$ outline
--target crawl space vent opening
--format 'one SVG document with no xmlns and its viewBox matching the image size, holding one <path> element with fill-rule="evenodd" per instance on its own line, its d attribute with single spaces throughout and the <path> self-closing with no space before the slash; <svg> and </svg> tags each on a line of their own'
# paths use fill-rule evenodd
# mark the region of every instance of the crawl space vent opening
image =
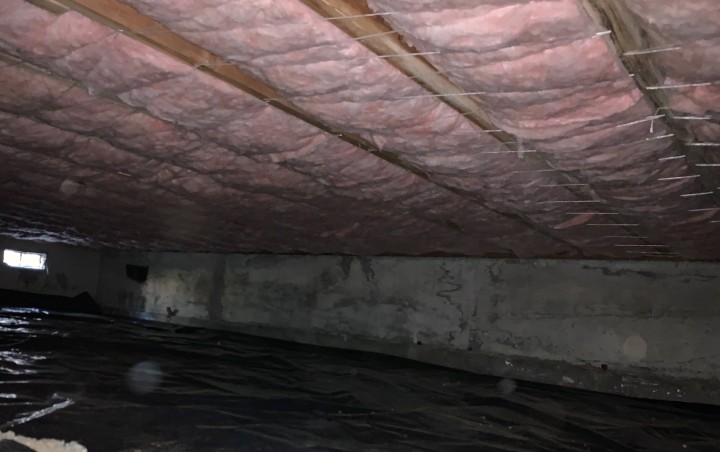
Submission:
<svg viewBox="0 0 720 452">
<path fill-rule="evenodd" d="M 32 270 L 46 270 L 46 254 L 42 253 L 26 252 L 9 249 L 5 249 L 3 253 L 3 263 L 9 267 Z"/>
</svg>

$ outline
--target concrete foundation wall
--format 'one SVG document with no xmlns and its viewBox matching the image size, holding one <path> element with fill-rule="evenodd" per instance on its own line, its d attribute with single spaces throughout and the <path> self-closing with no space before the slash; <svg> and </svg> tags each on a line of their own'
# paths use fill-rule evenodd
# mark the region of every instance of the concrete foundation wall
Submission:
<svg viewBox="0 0 720 452">
<path fill-rule="evenodd" d="M 720 265 L 703 263 L 586 261 L 535 261 L 434 258 L 359 258 L 343 257 L 233 256 L 173 253 L 109 253 L 103 256 L 99 295 L 101 303 L 115 312 L 185 324 L 206 325 L 309 343 L 392 354 L 481 373 L 646 397 L 720 403 L 720 299 Z M 126 278 L 125 264 L 148 264 L 148 279 L 143 284 Z"/>
<path fill-rule="evenodd" d="M 47 270 L 41 271 L 19 269 L 10 267 L 0 262 L 0 288 L 36 293 L 66 296 L 74 296 L 86 291 L 96 298 L 101 256 L 100 252 L 95 250 L 58 244 L 16 240 L 0 236 L 0 253 L 7 248 L 21 251 L 47 253 Z"/>
</svg>

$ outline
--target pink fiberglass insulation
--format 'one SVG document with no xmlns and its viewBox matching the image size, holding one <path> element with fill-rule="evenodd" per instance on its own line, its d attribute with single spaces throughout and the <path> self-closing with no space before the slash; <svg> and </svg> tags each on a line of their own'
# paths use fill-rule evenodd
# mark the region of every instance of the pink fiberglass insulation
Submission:
<svg viewBox="0 0 720 452">
<path fill-rule="evenodd" d="M 634 12 L 637 21 L 648 33 L 651 48 L 657 50 L 649 55 L 660 68 L 666 77 L 661 84 L 669 87 L 663 91 L 669 99 L 671 108 L 675 111 L 676 121 L 686 121 L 687 126 L 694 132 L 696 141 L 702 143 L 720 143 L 720 9 L 715 0 L 704 0 L 688 2 L 654 1 L 640 0 L 626 3 L 629 9 Z M 713 163 L 720 163 L 720 158 L 716 152 L 720 146 L 708 146 L 707 158 Z"/>
<path fill-rule="evenodd" d="M 682 196 L 706 191 L 685 159 L 677 158 L 679 149 L 647 102 L 609 44 L 603 29 L 594 23 L 577 0 L 507 1 L 478 2 L 470 1 L 439 2 L 400 0 L 370 0 L 376 11 L 392 13 L 384 17 L 421 52 L 437 52 L 426 57 L 466 91 L 482 93 L 473 97 L 491 114 L 499 126 L 523 139 L 528 147 L 540 150 L 554 167 L 571 172 L 583 182 L 588 182 L 599 196 L 630 223 L 640 225 L 643 235 L 684 255 L 699 257 L 715 255 L 720 244 L 698 246 L 707 230 L 707 213 L 698 209 L 713 207 L 705 198 Z"/>
<path fill-rule="evenodd" d="M 425 90 L 329 22 L 298 1 L 246 0 L 203 0 L 199 1 L 151 0 L 128 0 L 127 3 L 164 24 L 187 39 L 220 55 L 274 87 L 285 97 L 317 117 L 344 130 L 357 133 L 426 172 L 439 183 L 455 188 L 497 210 L 523 216 L 532 222 L 554 229 L 553 235 L 595 254 L 610 256 L 619 254 L 610 241 L 590 230 L 575 227 L 590 217 L 574 214 L 580 211 L 603 209 L 602 204 L 576 203 L 581 199 L 563 187 L 547 188 L 557 183 L 547 169 L 529 158 L 522 158 Z M 594 222 L 611 223 L 609 217 L 598 217 Z M 592 192 L 580 189 L 588 200 L 593 198 Z"/>
<path fill-rule="evenodd" d="M 53 158 L 77 164 L 68 173 L 47 175 L 61 182 L 91 164 L 103 173 L 96 192 L 116 190 L 127 194 L 128 202 L 142 193 L 159 206 L 176 198 L 192 203 L 209 224 L 239 223 L 260 239 L 226 243 L 224 249 L 239 250 L 248 248 L 282 251 L 414 254 L 437 251 L 475 255 L 510 248 L 521 256 L 553 255 L 570 249 L 516 221 L 509 220 L 414 176 L 216 80 L 73 12 L 55 16 L 26 3 L 12 0 L 0 5 L 0 48 L 74 82 L 91 93 L 81 100 L 79 89 L 66 89 L 55 96 L 56 108 L 45 108 L 43 85 L 52 81 L 43 79 L 36 95 L 34 85 L 26 85 L 24 96 L 37 96 L 31 119 L 22 118 L 26 104 L 4 105 L 14 126 L 3 128 L 4 149 L 31 149 L 40 155 L 57 145 Z M 213 164 L 216 154 L 238 169 L 219 174 Z M 120 176 L 118 165 L 129 165 L 144 176 Z M 104 152 L 91 155 L 81 147 L 89 139 Z M 105 199 L 99 195 L 94 200 L 84 196 L 81 201 L 89 209 Z M 181 232 L 190 238 L 207 232 L 206 228 Z M 247 164 L 259 168 L 247 177 L 241 177 Z M 460 225 L 466 233 L 457 232 L 444 221 Z M 44 167 L 51 174 L 57 162 L 50 160 Z M 141 172 L 151 162 L 152 176 Z M 291 170 L 291 186 L 282 174 Z M 122 209 L 123 215 L 134 215 L 133 208 Z M 146 134 L 153 126 L 163 133 Z M 88 106 L 89 116 L 81 116 L 86 102 Z M 124 104 L 105 99 L 118 97 Z M 151 185 L 134 188 L 132 183 Z M 144 136 L 138 142 L 131 137 Z M 224 230 L 213 238 L 223 237 Z"/>
<path fill-rule="evenodd" d="M 51 174 L 56 178 L 45 190 L 65 204 L 88 198 L 91 205 L 79 206 L 80 215 L 105 209 L 104 218 L 115 226 L 122 225 L 124 230 L 135 231 L 144 227 L 150 229 L 139 236 L 147 238 L 176 233 L 178 228 L 187 228 L 196 234 L 204 234 L 206 229 L 221 232 L 226 240 L 232 240 L 236 232 L 243 232 L 243 227 L 259 230 L 249 237 L 255 246 L 262 245 L 272 249 L 275 243 L 286 243 L 290 241 L 301 250 L 305 249 L 302 244 L 319 235 L 327 235 L 326 230 L 338 230 L 324 241 L 324 245 L 342 246 L 346 235 L 356 229 L 353 224 L 343 223 L 353 220 L 339 218 L 297 201 L 292 202 L 276 199 L 270 195 L 254 194 L 244 185 L 241 192 L 221 185 L 204 175 L 190 174 L 184 169 L 152 160 L 146 160 L 136 167 L 127 163 L 134 155 L 117 149 L 113 153 L 103 141 L 78 136 L 31 120 L 0 113 L 4 125 L 0 131 L 0 143 L 20 145 L 27 152 L 3 149 L 14 160 L 24 160 L 28 172 Z M 423 249 L 430 253 L 425 244 L 408 241 L 404 244 L 398 239 L 385 238 L 385 228 L 396 231 L 412 232 L 405 223 L 414 224 L 418 221 L 400 215 L 377 222 L 372 219 L 364 224 L 364 241 L 375 235 L 382 236 L 372 241 L 371 246 L 384 246 L 388 249 L 401 250 Z M 62 186 L 68 174 L 84 184 L 76 188 Z M 111 161 L 126 174 L 132 174 L 131 178 L 108 169 L 106 163 Z M 307 231 L 306 224 L 312 224 L 322 231 Z M 268 222 L 264 227 L 257 227 L 258 222 Z M 128 216 L 132 217 L 123 225 L 122 220 Z M 93 168 L 94 172 L 88 173 L 87 168 Z M 54 140 L 45 139 L 50 134 Z"/>
<path fill-rule="evenodd" d="M 88 245 L 134 247 L 155 243 L 159 240 L 167 246 L 171 243 L 175 246 L 187 246 L 186 237 L 176 229 L 162 231 L 162 237 L 158 237 L 163 226 L 158 215 L 158 210 L 136 202 L 124 195 L 104 190 L 100 193 L 91 191 L 86 184 L 78 184 L 72 180 L 55 175 L 59 171 L 68 174 L 75 168 L 64 161 L 21 151 L 5 146 L 0 146 L 4 167 L 16 173 L 2 185 L 2 196 L 3 214 L 1 218 L 4 233 L 32 234 L 33 230 L 24 219 L 31 218 L 36 222 L 35 227 L 45 235 L 50 231 L 62 236 L 93 238 L 82 242 Z M 196 224 L 187 210 L 179 211 L 167 206 L 165 212 L 173 217 L 184 229 L 191 228 Z M 195 240 L 194 250 L 199 245 L 210 248 L 213 238 L 207 235 L 201 241 Z M 222 229 L 223 225 L 214 220 L 213 224 Z M 67 233 L 68 228 L 75 232 Z M 13 214 L 22 216 L 12 218 Z M 128 190 L 125 194 L 134 192 Z"/>
<path fill-rule="evenodd" d="M 634 19 L 646 33 L 649 48 L 640 50 L 654 50 L 647 55 L 666 77 L 659 84 L 668 88 L 661 89 L 675 121 L 692 132 L 691 141 L 698 146 L 693 149 L 701 151 L 706 164 L 720 164 L 720 65 L 720 9 L 717 2 L 712 0 L 702 0 L 690 2 L 655 1 L 637 0 L 624 3 L 635 15 Z M 717 235 L 720 208 L 707 207 L 693 215 L 703 214 L 702 223 L 696 225 L 692 235 L 700 239 L 704 246 L 708 246 Z M 720 176 L 720 168 L 707 168 Z M 711 191 L 720 190 L 720 187 L 710 187 Z M 711 195 L 699 195 L 709 200 Z"/>
<path fill-rule="evenodd" d="M 107 169 L 104 159 L 96 158 L 103 148 L 102 141 L 83 139 L 78 141 L 76 136 L 31 120 L 0 114 L 4 125 L 0 134 L 0 142 L 16 144 L 24 150 L 3 146 L 2 152 L 13 165 L 23 165 L 30 174 L 34 173 L 26 183 L 36 188 L 43 188 L 46 192 L 43 197 L 62 201 L 61 205 L 81 203 L 76 211 L 81 219 L 90 214 L 103 212 L 104 223 L 101 228 L 121 225 L 130 232 L 145 228 L 143 235 L 148 237 L 177 233 L 176 227 L 193 229 L 198 221 L 206 226 L 223 230 L 230 226 L 224 219 L 234 220 L 238 226 L 255 219 L 267 218 L 267 213 L 257 205 L 271 206 L 278 210 L 294 208 L 286 214 L 302 219 L 304 214 L 310 222 L 314 216 L 319 225 L 324 222 L 321 213 L 308 208 L 302 210 L 290 203 L 280 204 L 269 197 L 264 200 L 255 196 L 255 208 L 251 202 L 253 197 L 249 192 L 246 200 L 227 192 L 219 191 L 218 196 L 197 197 L 191 192 L 197 179 L 183 175 L 182 169 L 152 161 L 147 161 L 145 171 L 157 173 L 152 176 L 136 172 L 131 178 Z M 271 233 L 276 229 L 293 229 L 279 221 L 266 231 Z M 210 213 L 221 208 L 228 211 L 224 218 Z M 44 174 L 43 182 L 55 178 L 49 185 L 41 185 L 38 174 Z M 54 143 L 46 139 L 47 135 L 63 138 Z M 216 187 L 203 179 L 203 190 Z M 233 218 L 232 212 L 242 212 L 242 218 Z M 216 201 L 221 201 L 224 205 L 216 206 Z M 124 155 L 118 151 L 114 155 Z"/>
<path fill-rule="evenodd" d="M 273 206 L 268 203 L 260 203 L 256 205 L 262 206 L 267 211 L 269 207 L 271 210 L 275 210 L 276 212 L 287 213 L 288 208 L 272 209 Z M 248 163 L 248 159 L 245 158 L 242 162 L 242 168 L 247 170 Z M 87 99 L 83 99 L 80 105 L 84 108 L 88 107 L 88 103 Z M 288 217 L 288 221 L 297 221 L 299 218 L 290 214 Z M 67 89 L 63 89 L 58 92 L 64 93 L 62 97 L 66 98 L 70 97 L 66 93 Z M 301 184 L 293 184 L 293 190 L 297 190 L 301 188 Z M 212 149 L 213 154 L 207 154 L 214 159 L 216 156 L 220 156 L 215 154 L 216 149 Z M 316 218 L 317 226 L 321 226 L 320 218 Z M 190 186 L 193 186 L 193 180 L 191 179 L 187 181 Z M 228 206 L 233 204 L 231 198 L 227 201 L 229 202 Z M 53 115 L 57 112 L 49 112 L 48 115 Z M 293 181 L 289 179 L 288 183 L 292 183 Z M 177 181 L 174 178 L 169 181 Z M 277 172 L 278 168 L 272 170 Z M 302 221 L 301 221 L 300 224 L 307 223 Z M 283 177 L 282 173 L 281 172 L 279 176 Z M 26 107 L 28 105 L 24 104 L 22 105 Z M 66 124 L 66 126 L 71 126 L 70 124 Z M 88 97 L 86 93 L 84 97 Z M 74 93 L 76 91 L 70 90 Z M 57 116 L 63 116 L 62 114 Z M 119 163 L 118 161 L 113 163 Z M 259 166 L 257 163 L 255 166 Z M 107 124 L 103 124 L 104 126 Z M 283 168 L 279 168 L 280 170 Z M 82 92 L 79 93 L 83 94 Z M 127 112 L 124 113 L 127 114 Z M 242 158 L 243 157 L 237 157 Z"/>
<path fill-rule="evenodd" d="M 349 234 L 355 230 L 352 224 L 342 226 L 346 229 L 328 237 L 325 233 L 329 220 L 316 210 L 298 205 L 278 206 L 271 198 L 246 207 L 229 193 L 216 198 L 225 204 L 222 215 L 217 214 L 219 207 L 213 205 L 214 197 L 197 198 L 181 192 L 177 195 L 178 200 L 199 199 L 189 205 L 184 205 L 158 188 L 135 181 L 127 181 L 124 176 L 102 170 L 96 175 L 83 173 L 88 164 L 81 159 L 78 164 L 53 156 L 55 150 L 23 152 L 3 146 L 0 151 L 7 155 L 6 164 L 25 170 L 18 172 L 27 178 L 22 181 L 26 186 L 19 194 L 43 192 L 37 203 L 25 204 L 41 210 L 53 211 L 53 203 L 74 209 L 76 221 L 68 223 L 85 225 L 85 221 L 99 232 L 89 236 L 100 239 L 107 228 L 118 228 L 118 237 L 124 237 L 128 232 L 135 233 L 136 247 L 145 247 L 154 240 L 163 241 L 165 250 L 172 244 L 180 249 L 227 249 L 229 245 L 240 250 L 273 250 L 280 246 L 286 251 L 324 252 L 320 246 L 358 246 L 351 242 L 358 239 L 367 240 L 374 238 L 367 248 L 380 252 L 383 248 L 406 252 L 421 249 L 432 251 L 427 245 L 408 239 L 387 237 L 383 228 L 393 228 L 397 231 L 407 231 L 405 223 L 414 224 L 415 220 L 399 216 L 393 221 L 383 220 L 368 221 L 359 234 Z M 2 205 L 18 202 L 17 193 L 5 189 L 4 194 L 11 197 Z M 74 179 L 62 179 L 68 175 L 84 182 L 80 187 L 66 184 Z M 314 223 L 320 231 L 308 231 L 302 227 L 302 223 Z M 20 127 L 3 117 L 5 123 L 14 128 Z M 26 138 L 22 143 L 24 148 L 33 148 Z M 265 227 L 258 227 L 257 222 L 266 222 Z M 320 242 L 316 240 L 318 235 L 327 239 Z M 0 141 L 7 142 L 8 136 L 1 136 Z M 274 215 L 285 220 L 276 222 Z M 22 124 L 24 130 L 28 130 L 27 124 Z"/>
</svg>

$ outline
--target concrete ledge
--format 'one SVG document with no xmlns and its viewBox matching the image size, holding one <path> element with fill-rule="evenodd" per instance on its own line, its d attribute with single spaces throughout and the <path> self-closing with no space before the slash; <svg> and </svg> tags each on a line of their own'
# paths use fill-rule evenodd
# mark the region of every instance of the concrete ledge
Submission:
<svg viewBox="0 0 720 452">
<path fill-rule="evenodd" d="M 100 303 L 112 313 L 189 325 L 224 329 L 255 335 L 318 345 L 382 353 L 479 373 L 638 397 L 720 404 L 720 331 L 715 327 L 720 319 L 720 304 L 716 302 L 720 272 L 716 264 L 702 263 L 589 261 L 536 261 L 441 258 L 376 258 L 228 255 L 168 253 L 116 253 L 104 255 L 100 280 Z M 148 280 L 141 283 L 126 278 L 123 265 L 140 263 L 149 267 Z"/>
<path fill-rule="evenodd" d="M 405 344 L 389 343 L 370 337 L 350 337 L 318 331 L 278 328 L 265 325 L 242 325 L 235 323 L 203 320 L 176 316 L 170 317 L 148 312 L 109 308 L 106 313 L 117 316 L 155 321 L 178 325 L 216 329 L 261 337 L 333 348 L 353 350 L 383 354 L 480 374 L 575 388 L 624 396 L 662 400 L 720 405 L 720 379 L 677 378 L 658 374 L 643 368 L 625 368 L 620 371 L 600 366 L 570 364 L 565 362 L 522 357 L 492 356 L 480 352 L 442 349 L 409 343 Z"/>
</svg>

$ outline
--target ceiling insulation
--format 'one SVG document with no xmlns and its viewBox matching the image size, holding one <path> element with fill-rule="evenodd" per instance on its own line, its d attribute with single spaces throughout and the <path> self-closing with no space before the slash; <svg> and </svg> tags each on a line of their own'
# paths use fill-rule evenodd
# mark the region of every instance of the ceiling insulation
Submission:
<svg viewBox="0 0 720 452">
<path fill-rule="evenodd" d="M 17 237 L 116 248 L 236 252 L 499 256 L 515 257 L 713 259 L 720 257 L 718 186 L 720 139 L 716 9 L 710 0 L 685 8 L 671 2 L 598 0 L 493 1 L 327 0 L 67 0 L 39 1 L 4 0 L 0 5 L 0 233 Z"/>
</svg>

